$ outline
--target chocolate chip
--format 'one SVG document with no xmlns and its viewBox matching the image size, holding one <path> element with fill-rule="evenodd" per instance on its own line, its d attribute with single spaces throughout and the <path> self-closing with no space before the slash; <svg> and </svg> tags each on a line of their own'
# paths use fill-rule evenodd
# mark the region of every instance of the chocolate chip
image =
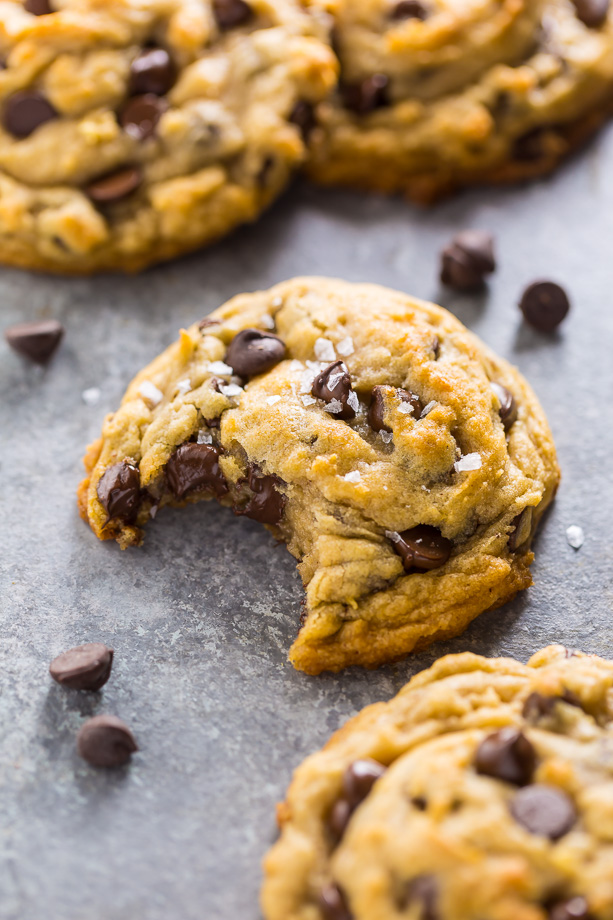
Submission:
<svg viewBox="0 0 613 920">
<path fill-rule="evenodd" d="M 220 321 L 206 317 L 200 321 L 198 325 L 199 329 L 204 329 L 216 325 L 220 325 Z"/>
<path fill-rule="evenodd" d="M 127 763 L 130 759 L 132 754 L 139 749 L 130 730 L 123 721 L 114 716 L 103 714 L 91 718 L 81 726 L 77 736 L 77 751 L 80 756 L 93 766 L 106 767 L 118 767 Z"/>
<path fill-rule="evenodd" d="M 386 767 L 377 761 L 369 758 L 354 761 L 345 771 L 343 779 L 344 796 L 354 808 L 367 797 L 376 781 L 381 778 L 386 771 Z"/>
<path fill-rule="evenodd" d="M 370 426 L 374 431 L 384 431 L 391 432 L 392 428 L 385 424 L 384 420 L 385 408 L 385 396 L 391 399 L 398 398 L 403 402 L 407 402 L 411 404 L 413 408 L 413 418 L 419 418 L 423 408 L 419 399 L 416 395 L 402 388 L 395 388 L 379 385 L 374 387 L 371 396 L 371 401 L 367 415 L 367 419 Z"/>
<path fill-rule="evenodd" d="M 392 20 L 398 20 L 410 18 L 414 18 L 424 21 L 428 15 L 428 11 L 424 5 L 420 0 L 400 0 L 395 6 L 391 13 Z"/>
<path fill-rule="evenodd" d="M 552 126 L 542 126 L 528 131 L 516 139 L 513 146 L 513 157 L 517 160 L 528 162 L 540 160 L 545 154 L 547 146 L 547 142 L 554 130 Z"/>
<path fill-rule="evenodd" d="M 108 681 L 111 672 L 114 650 L 100 643 L 87 643 L 69 650 L 56 657 L 50 664 L 49 671 L 52 678 L 62 686 L 72 689 L 97 691 Z"/>
<path fill-rule="evenodd" d="M 451 541 L 443 537 L 438 529 L 427 525 L 419 525 L 397 534 L 397 539 L 392 540 L 393 547 L 402 560 L 405 570 L 409 572 L 415 569 L 426 571 L 438 568 L 445 564 L 449 558 L 453 545 Z"/>
<path fill-rule="evenodd" d="M 385 74 L 377 73 L 356 84 L 342 84 L 340 90 L 344 106 L 360 115 L 365 115 L 389 104 L 388 93 L 389 79 Z"/>
<path fill-rule="evenodd" d="M 39 127 L 45 123 L 58 117 L 58 113 L 48 100 L 40 93 L 36 91 L 22 90 L 10 95 L 4 104 L 3 119 L 3 126 L 10 134 L 19 139 L 23 139 L 29 136 Z"/>
<path fill-rule="evenodd" d="M 97 495 L 100 502 L 107 512 L 109 520 L 117 517 L 127 522 L 132 521 L 137 512 L 140 501 L 140 475 L 137 467 L 128 461 L 124 460 L 113 465 L 106 470 L 98 482 L 97 487 Z"/>
<path fill-rule="evenodd" d="M 336 410 L 331 413 L 337 418 L 348 420 L 355 418 L 358 405 L 357 397 L 352 388 L 350 376 L 343 362 L 339 360 L 329 365 L 315 377 L 312 385 L 311 394 L 329 404 L 336 402 L 338 406 L 332 405 L 331 409 Z"/>
<path fill-rule="evenodd" d="M 94 202 L 103 204 L 115 202 L 128 196 L 139 187 L 143 179 L 141 171 L 135 167 L 128 167 L 107 175 L 93 182 L 86 188 L 86 192 Z"/>
<path fill-rule="evenodd" d="M 559 902 L 551 906 L 548 913 L 548 920 L 589 920 L 589 910 L 587 902 L 583 896 L 575 896 L 568 900 Z"/>
<path fill-rule="evenodd" d="M 306 142 L 316 125 L 313 105 L 303 100 L 299 100 L 295 105 L 290 114 L 289 119 L 290 123 L 295 124 L 300 130 L 303 138 Z"/>
<path fill-rule="evenodd" d="M 181 499 L 189 492 L 195 490 L 203 490 L 214 492 L 219 498 L 228 492 L 228 486 L 219 465 L 219 450 L 206 444 L 188 443 L 179 447 L 170 458 L 166 467 L 166 477 L 170 490 L 176 498 Z"/>
<path fill-rule="evenodd" d="M 499 413 L 505 432 L 508 432 L 517 419 L 518 412 L 516 400 L 511 392 L 505 387 L 495 382 L 491 382 L 491 387 L 500 402 Z"/>
<path fill-rule="evenodd" d="M 582 708 L 582 704 L 580 700 L 574 693 L 565 689 L 558 695 L 545 695 L 538 692 L 534 692 L 529 695 L 524 704 L 522 711 L 524 718 L 535 721 L 541 718 L 548 717 L 552 715 L 558 702 L 562 702 Z"/>
<path fill-rule="evenodd" d="M 531 781 L 536 764 L 536 753 L 533 746 L 523 733 L 512 727 L 506 727 L 486 737 L 478 747 L 475 758 L 475 766 L 478 773 L 517 785 L 525 785 Z"/>
<path fill-rule="evenodd" d="M 252 17 L 253 13 L 251 7 L 243 0 L 213 0 L 213 11 L 219 27 L 222 30 L 228 30 L 244 24 Z"/>
<path fill-rule="evenodd" d="M 517 792 L 510 806 L 511 814 L 518 823 L 531 833 L 544 836 L 552 840 L 557 840 L 569 832 L 575 823 L 577 817 L 574 805 L 568 795 L 558 788 L 543 784 L 534 784 L 523 788 Z"/>
<path fill-rule="evenodd" d="M 474 230 L 464 230 L 456 235 L 449 244 L 441 252 L 441 281 L 445 284 L 461 291 L 467 291 L 477 289 L 483 286 L 486 276 L 492 273 L 496 267 L 493 246 L 493 237 L 484 231 Z"/>
<path fill-rule="evenodd" d="M 337 885 L 331 883 L 321 891 L 319 899 L 319 906 L 324 920 L 352 920 L 352 916 L 343 893 Z"/>
<path fill-rule="evenodd" d="M 16 324 L 5 329 L 4 333 L 6 341 L 13 350 L 30 361 L 43 365 L 48 362 L 58 347 L 64 334 L 64 327 L 56 320 L 44 320 L 36 322 Z"/>
<path fill-rule="evenodd" d="M 278 524 L 282 518 L 287 498 L 276 487 L 283 483 L 277 476 L 261 476 L 255 467 L 250 467 L 248 475 L 248 485 L 253 493 L 246 505 L 241 508 L 234 508 L 235 514 L 244 515 L 261 523 L 272 525 Z"/>
<path fill-rule="evenodd" d="M 238 333 L 231 342 L 226 354 L 225 361 L 238 376 L 248 377 L 266 372 L 276 365 L 285 357 L 286 347 L 283 341 L 276 335 L 253 328 L 248 328 Z"/>
<path fill-rule="evenodd" d="M 528 286 L 523 293 L 519 306 L 527 322 L 541 332 L 552 332 L 564 320 L 570 309 L 569 299 L 565 291 L 556 283 L 548 281 L 538 281 Z"/>
<path fill-rule="evenodd" d="M 167 101 L 151 93 L 133 97 L 121 111 L 120 122 L 126 133 L 141 142 L 154 134 L 160 118 L 168 108 Z"/>
<path fill-rule="evenodd" d="M 350 803 L 344 798 L 339 798 L 332 807 L 328 821 L 328 826 L 334 839 L 338 842 L 343 836 L 354 809 Z"/>
<path fill-rule="evenodd" d="M 129 90 L 131 95 L 153 94 L 157 96 L 165 95 L 172 87 L 176 79 L 177 71 L 175 65 L 167 51 L 160 47 L 146 48 L 138 54 L 132 62 L 131 66 Z"/>
<path fill-rule="evenodd" d="M 572 0 L 576 9 L 577 17 L 587 26 L 591 28 L 597 28 L 604 24 L 608 16 L 610 4 L 609 0 Z"/>
<path fill-rule="evenodd" d="M 530 505 L 512 520 L 512 525 L 514 528 L 509 537 L 508 541 L 509 551 L 514 552 L 527 544 L 531 537 L 532 533 L 534 510 Z"/>
<path fill-rule="evenodd" d="M 46 15 L 55 12 L 48 0 L 25 0 L 24 5 L 24 9 L 28 12 L 36 16 Z"/>
<path fill-rule="evenodd" d="M 439 914 L 437 909 L 438 887 L 436 880 L 432 875 L 422 875 L 416 877 L 408 884 L 403 905 L 403 909 L 412 905 L 418 904 L 421 909 L 419 916 L 421 920 L 439 920 Z"/>
</svg>

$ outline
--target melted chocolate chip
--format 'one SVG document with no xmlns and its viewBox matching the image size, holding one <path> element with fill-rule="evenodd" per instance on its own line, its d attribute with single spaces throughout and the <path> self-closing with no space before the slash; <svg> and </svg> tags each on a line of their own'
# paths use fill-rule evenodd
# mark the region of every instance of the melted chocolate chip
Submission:
<svg viewBox="0 0 613 920">
<path fill-rule="evenodd" d="M 415 18 L 424 21 L 428 15 L 428 11 L 424 4 L 418 0 L 400 0 L 395 6 L 391 13 L 391 19 L 396 20 Z"/>
<path fill-rule="evenodd" d="M 83 724 L 77 735 L 77 748 L 78 754 L 93 766 L 104 767 L 118 767 L 126 764 L 138 747 L 130 729 L 117 717 L 110 715 L 97 715 Z"/>
<path fill-rule="evenodd" d="M 415 569 L 424 571 L 436 569 L 445 564 L 449 558 L 453 545 L 451 541 L 443 537 L 439 530 L 427 525 L 419 525 L 398 534 L 398 539 L 392 541 L 393 547 L 402 560 L 405 570 L 409 572 Z"/>
<path fill-rule="evenodd" d="M 556 283 L 548 281 L 537 281 L 526 288 L 521 298 L 519 306 L 527 322 L 540 331 L 548 333 L 556 329 L 565 318 L 570 309 L 570 303 L 566 292 Z"/>
<path fill-rule="evenodd" d="M 24 9 L 34 15 L 37 16 L 47 15 L 54 12 L 49 0 L 25 0 L 24 5 Z"/>
<path fill-rule="evenodd" d="M 604 24 L 608 16 L 610 5 L 610 0 L 573 0 L 577 16 L 584 24 L 590 28 L 597 28 Z"/>
<path fill-rule="evenodd" d="M 532 834 L 544 836 L 552 840 L 557 840 L 569 832 L 575 823 L 577 818 L 575 807 L 569 796 L 560 789 L 556 787 L 543 784 L 533 784 L 525 787 L 517 792 L 511 803 L 510 809 L 513 817 L 519 824 Z"/>
<path fill-rule="evenodd" d="M 505 432 L 508 432 L 517 419 L 518 412 L 516 400 L 511 392 L 505 387 L 498 383 L 492 382 L 491 387 L 500 402 L 499 413 Z"/>
<path fill-rule="evenodd" d="M 343 836 L 354 809 L 350 803 L 344 798 L 339 798 L 332 807 L 328 821 L 328 826 L 334 839 L 338 842 Z"/>
<path fill-rule="evenodd" d="M 513 147 L 513 157 L 518 160 L 526 162 L 535 161 L 539 160 L 545 154 L 545 146 L 546 140 L 552 129 L 549 127 L 540 127 L 531 130 L 515 140 Z"/>
<path fill-rule="evenodd" d="M 417 904 L 421 909 L 420 915 L 420 920 L 440 920 L 439 914 L 437 909 L 438 887 L 436 880 L 433 876 L 429 875 L 416 876 L 407 886 L 402 910 L 412 905 Z"/>
<path fill-rule="evenodd" d="M 176 498 L 181 499 L 189 492 L 197 489 L 209 491 L 220 497 L 228 492 L 228 486 L 219 464 L 219 449 L 205 444 L 188 443 L 179 447 L 171 457 L 166 467 L 166 476 L 169 488 Z"/>
<path fill-rule="evenodd" d="M 238 333 L 229 345 L 225 360 L 235 373 L 242 377 L 248 377 L 266 372 L 279 363 L 285 357 L 286 347 L 283 341 L 276 335 L 253 328 L 248 328 Z"/>
<path fill-rule="evenodd" d="M 391 432 L 392 428 L 387 425 L 384 421 L 385 407 L 385 396 L 387 391 L 388 398 L 398 398 L 403 402 L 411 403 L 413 410 L 412 414 L 415 419 L 419 418 L 423 408 L 418 397 L 411 392 L 401 388 L 394 388 L 381 385 L 374 387 L 371 396 L 371 402 L 369 408 L 367 417 L 370 427 L 375 431 L 384 431 Z"/>
<path fill-rule="evenodd" d="M 58 117 L 58 113 L 45 96 L 36 91 L 24 90 L 13 93 L 5 102 L 2 120 L 4 129 L 18 139 L 27 138 L 38 128 L 45 123 Z"/>
<path fill-rule="evenodd" d="M 303 100 L 299 100 L 295 105 L 289 117 L 290 123 L 294 124 L 299 128 L 304 140 L 307 141 L 316 124 L 313 105 Z"/>
<path fill-rule="evenodd" d="M 213 10 L 218 25 L 221 30 L 228 30 L 237 27 L 246 23 L 250 20 L 253 14 L 251 7 L 243 0 L 213 0 Z"/>
<path fill-rule="evenodd" d="M 464 230 L 456 235 L 448 246 L 444 248 L 441 254 L 441 282 L 461 291 L 465 291 L 477 289 L 483 286 L 486 276 L 492 273 L 496 267 L 493 246 L 493 237 L 488 233 L 477 230 Z"/>
<path fill-rule="evenodd" d="M 348 802 L 355 808 L 367 797 L 376 781 L 381 778 L 386 771 L 386 767 L 377 761 L 369 758 L 355 761 L 347 768 L 343 777 L 343 783 L 344 795 Z"/>
<path fill-rule="evenodd" d="M 100 643 L 88 643 L 68 650 L 56 657 L 50 664 L 49 671 L 52 678 L 62 686 L 71 689 L 97 691 L 108 681 L 111 672 L 114 650 Z"/>
<path fill-rule="evenodd" d="M 347 420 L 355 418 L 357 409 L 351 403 L 357 403 L 357 397 L 352 389 L 351 378 L 343 362 L 339 359 L 329 365 L 315 377 L 312 385 L 311 394 L 329 404 L 334 401 L 340 405 L 332 413 L 336 418 Z"/>
<path fill-rule="evenodd" d="M 141 171 L 136 167 L 128 167 L 107 175 L 95 181 L 88 186 L 85 191 L 94 202 L 102 204 L 112 203 L 128 196 L 139 187 L 143 179 Z"/>
<path fill-rule="evenodd" d="M 169 54 L 165 49 L 158 47 L 146 48 L 137 55 L 133 61 L 131 66 L 129 91 L 131 95 L 138 95 L 153 94 L 157 96 L 165 95 L 171 88 L 176 80 L 177 70 Z"/>
<path fill-rule="evenodd" d="M 4 333 L 6 341 L 12 349 L 23 357 L 35 363 L 43 365 L 49 361 L 58 347 L 64 334 L 64 328 L 57 320 L 45 320 L 37 322 L 16 324 L 5 329 Z"/>
<path fill-rule="evenodd" d="M 250 467 L 248 475 L 248 484 L 253 494 L 245 506 L 241 508 L 234 508 L 235 514 L 244 515 L 261 523 L 272 525 L 278 524 L 282 520 L 285 506 L 287 499 L 277 488 L 283 481 L 274 475 L 266 476 L 261 476 L 255 467 Z"/>
<path fill-rule="evenodd" d="M 352 916 L 343 893 L 337 885 L 331 883 L 321 891 L 319 899 L 319 906 L 324 920 L 352 920 Z"/>
<path fill-rule="evenodd" d="M 583 896 L 576 896 L 564 901 L 558 902 L 550 907 L 548 914 L 548 920 L 589 920 L 590 916 L 587 902 Z"/>
<path fill-rule="evenodd" d="M 509 551 L 516 552 L 527 544 L 532 534 L 532 530 L 534 510 L 530 505 L 524 509 L 511 523 L 514 528 L 509 537 L 508 541 Z"/>
<path fill-rule="evenodd" d="M 120 122 L 125 132 L 141 142 L 154 134 L 160 118 L 168 108 L 167 101 L 149 92 L 148 94 L 136 96 L 129 100 L 121 113 Z"/>
<path fill-rule="evenodd" d="M 106 470 L 98 482 L 97 487 L 97 495 L 100 502 L 107 512 L 108 519 L 119 518 L 127 522 L 133 520 L 137 513 L 140 502 L 140 475 L 137 467 L 128 461 L 124 460 L 113 465 Z"/>
<path fill-rule="evenodd" d="M 536 764 L 536 753 L 533 746 L 523 733 L 512 727 L 506 727 L 486 737 L 478 747 L 475 758 L 475 766 L 478 773 L 520 786 L 525 785 L 531 781 Z"/>
<path fill-rule="evenodd" d="M 388 93 L 389 79 L 385 74 L 377 73 L 356 84 L 342 84 L 340 91 L 344 106 L 359 115 L 365 115 L 389 104 Z"/>
<path fill-rule="evenodd" d="M 538 692 L 534 692 L 529 695 L 524 704 L 522 712 L 524 718 L 534 721 L 550 716 L 554 713 L 557 702 L 564 702 L 568 704 L 582 708 L 581 702 L 576 695 L 569 691 L 565 690 L 559 695 L 545 695 Z"/>
</svg>

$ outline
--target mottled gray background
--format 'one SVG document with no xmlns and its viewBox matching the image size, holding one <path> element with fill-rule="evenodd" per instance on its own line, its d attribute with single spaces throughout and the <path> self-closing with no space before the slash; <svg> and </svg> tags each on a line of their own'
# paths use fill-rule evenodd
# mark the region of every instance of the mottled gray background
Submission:
<svg viewBox="0 0 613 920">
<path fill-rule="evenodd" d="M 108 277 L 73 281 L 0 270 L 1 324 L 55 316 L 67 326 L 64 343 L 45 372 L 27 365 L 0 343 L 0 555 L 2 608 L 0 683 L 0 917 L 4 920 L 256 920 L 261 857 L 275 835 L 274 810 L 295 765 L 363 704 L 388 697 L 439 653 L 466 650 L 521 657 L 552 641 L 613 655 L 612 619 L 613 273 L 613 134 L 610 130 L 552 179 L 528 187 L 468 193 L 425 213 L 396 201 L 297 186 L 262 220 L 208 251 L 133 278 Z M 115 544 L 100 544 L 78 517 L 74 499 L 84 447 L 98 433 L 104 414 L 115 407 L 130 377 L 175 338 L 178 329 L 209 312 L 230 296 L 306 272 L 379 282 L 441 302 L 528 376 L 546 407 L 559 449 L 564 485 L 536 543 L 535 586 L 503 610 L 483 616 L 460 638 L 394 667 L 311 678 L 292 671 L 285 658 L 297 625 L 301 591 L 292 558 L 259 526 L 208 503 L 158 515 L 141 549 L 122 553 Z M 500 266 L 485 295 L 469 298 L 438 289 L 437 252 L 453 231 L 467 225 L 496 232 Z M 93 770 L 75 756 L 75 734 L 85 716 L 102 711 L 117 713 L 133 727 L 141 749 L 128 769 L 111 772 Z M 69 646 L 98 639 L 117 649 L 112 679 L 100 694 L 78 694 L 53 686 L 46 671 L 51 658 Z M 568 286 L 573 312 L 558 334 L 547 338 L 522 326 L 516 302 L 524 284 L 548 276 Z M 585 545 L 576 553 L 565 540 L 570 523 L 585 528 Z M 100 402 L 88 407 L 80 394 L 88 387 L 101 388 Z"/>
</svg>

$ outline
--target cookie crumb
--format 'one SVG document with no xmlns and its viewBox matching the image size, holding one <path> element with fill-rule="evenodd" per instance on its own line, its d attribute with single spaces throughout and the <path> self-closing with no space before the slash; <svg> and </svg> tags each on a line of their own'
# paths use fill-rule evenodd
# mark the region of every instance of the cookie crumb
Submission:
<svg viewBox="0 0 613 920">
<path fill-rule="evenodd" d="M 96 387 L 92 387 L 83 391 L 81 395 L 83 401 L 86 405 L 91 406 L 95 406 L 99 402 L 101 395 L 101 390 Z"/>
</svg>

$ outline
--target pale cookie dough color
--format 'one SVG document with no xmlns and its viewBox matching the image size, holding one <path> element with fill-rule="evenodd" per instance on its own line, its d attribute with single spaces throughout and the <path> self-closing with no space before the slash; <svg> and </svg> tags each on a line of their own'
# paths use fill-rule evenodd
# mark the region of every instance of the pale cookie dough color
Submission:
<svg viewBox="0 0 613 920">
<path fill-rule="evenodd" d="M 369 706 L 337 732 L 322 750 L 308 758 L 295 772 L 285 803 L 278 808 L 281 836 L 266 858 L 262 901 L 264 920 L 612 920 L 613 904 L 613 662 L 551 646 L 536 654 L 526 666 L 511 659 L 487 659 L 469 653 L 446 657 L 412 679 L 392 701 Z"/>
<path fill-rule="evenodd" d="M 346 184 L 389 192 L 401 190 L 416 200 L 427 202 L 462 185 L 519 180 L 547 173 L 610 114 L 613 85 L 613 18 L 606 0 L 311 0 L 314 6 L 329 11 L 334 21 L 334 45 L 341 63 L 339 90 L 317 108 L 318 129 L 312 132 L 311 176 L 322 182 Z"/>
<path fill-rule="evenodd" d="M 0 261 L 25 267 L 81 274 L 103 269 L 138 270 L 151 263 L 187 252 L 223 236 L 237 225 L 254 219 L 280 192 L 305 155 L 304 137 L 312 108 L 335 84 L 337 65 L 318 20 L 305 14 L 298 0 L 8 0 L 0 1 Z"/>
<path fill-rule="evenodd" d="M 238 296 L 187 331 L 132 382 L 118 411 L 106 419 L 101 439 L 90 447 L 85 461 L 89 477 L 80 485 L 80 509 L 99 539 L 116 538 L 122 547 L 141 542 L 143 526 L 161 506 L 213 498 L 267 525 L 297 559 L 307 595 L 300 631 L 289 655 L 296 668 L 312 673 L 358 664 L 372 668 L 443 636 L 458 635 L 481 611 L 498 606 L 530 584 L 531 541 L 536 525 L 554 494 L 559 476 L 550 430 L 534 394 L 517 371 L 495 355 L 446 310 L 382 287 L 303 277 L 265 291 Z"/>
</svg>

